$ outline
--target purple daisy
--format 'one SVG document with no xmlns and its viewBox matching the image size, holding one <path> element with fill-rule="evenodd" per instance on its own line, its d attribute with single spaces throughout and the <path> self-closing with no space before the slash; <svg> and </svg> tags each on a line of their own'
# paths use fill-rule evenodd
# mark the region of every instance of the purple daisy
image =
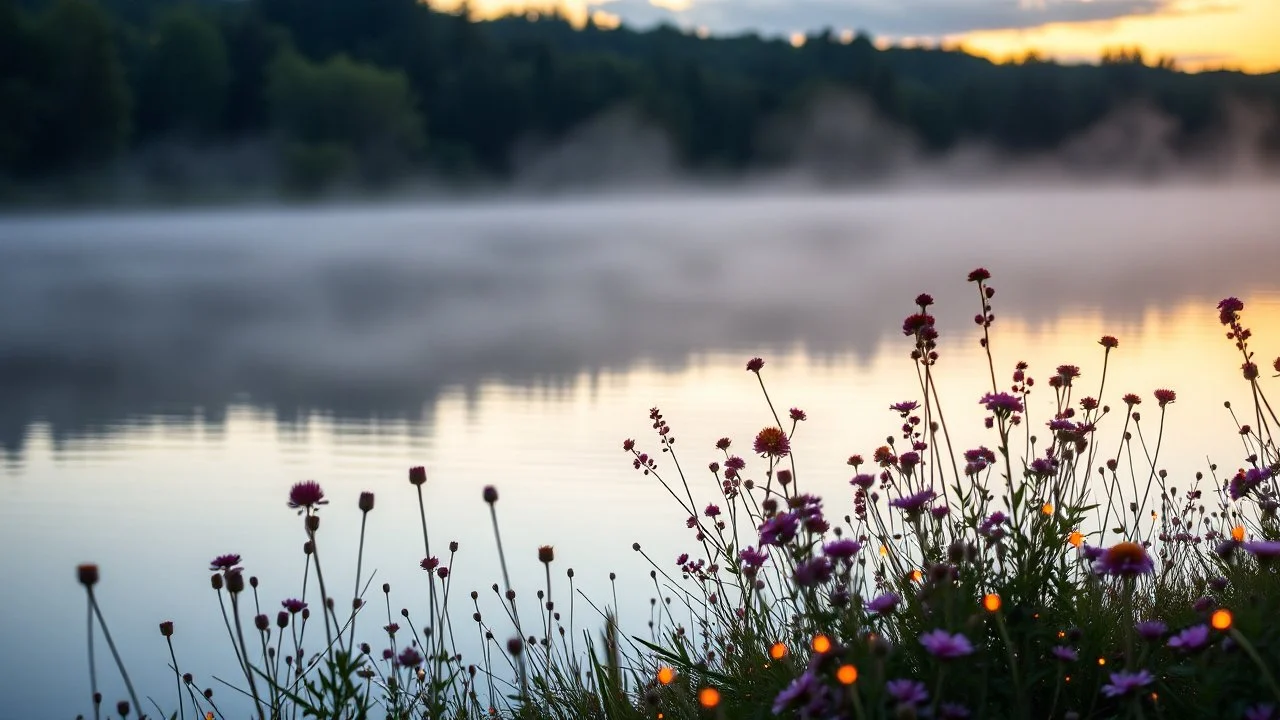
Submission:
<svg viewBox="0 0 1280 720">
<path fill-rule="evenodd" d="M 882 615 L 892 612 L 900 602 L 901 598 L 896 594 L 891 592 L 887 592 L 876 597 L 866 604 L 867 611 L 877 614 Z"/>
<path fill-rule="evenodd" d="M 1169 638 L 1167 645 L 1171 648 L 1185 652 L 1192 652 L 1202 649 L 1209 644 L 1210 632 L 1208 625 L 1200 624 L 1183 630 Z"/>
<path fill-rule="evenodd" d="M 942 629 L 936 629 L 920 635 L 919 641 L 931 655 L 940 659 L 952 659 L 972 654 L 974 649 L 970 641 L 962 634 L 951 634 Z"/>
<path fill-rule="evenodd" d="M 1147 620 L 1136 624 L 1135 629 L 1141 638 L 1147 641 L 1154 642 L 1158 641 L 1166 634 L 1168 629 L 1166 624 L 1158 620 Z"/>
<path fill-rule="evenodd" d="M 1075 662 L 1078 658 L 1078 654 L 1075 649 L 1067 646 L 1056 646 L 1051 649 L 1051 654 L 1058 660 L 1065 662 Z"/>
<path fill-rule="evenodd" d="M 1154 563 L 1144 547 L 1138 543 L 1130 542 L 1121 542 L 1105 550 L 1095 562 L 1093 568 L 1098 574 L 1122 577 L 1134 577 L 1141 575 L 1153 574 L 1154 569 Z"/>
<path fill-rule="evenodd" d="M 858 541 L 848 538 L 844 538 L 826 543 L 823 547 L 824 554 L 829 557 L 847 561 L 849 560 L 859 552 L 862 546 Z"/>
<path fill-rule="evenodd" d="M 915 401 L 903 401 L 891 405 L 889 409 L 899 413 L 905 417 L 918 408 L 919 404 Z"/>
<path fill-rule="evenodd" d="M 918 706 L 926 703 L 929 697 L 925 685 L 919 681 L 908 679 L 897 679 L 886 682 L 885 689 L 891 698 L 904 705 Z"/>
<path fill-rule="evenodd" d="M 1151 684 L 1155 678 L 1149 671 L 1144 669 L 1136 672 L 1121 671 L 1110 674 L 1110 683 L 1102 686 L 1101 691 L 1108 697 L 1121 697 Z"/>
<path fill-rule="evenodd" d="M 830 691 L 816 676 L 812 670 L 808 670 L 799 676 L 775 697 L 771 710 L 776 715 L 784 713 L 788 708 L 798 707 L 800 717 L 817 717 L 824 716 L 829 712 L 828 708 Z"/>
<path fill-rule="evenodd" d="M 793 513 L 782 513 L 764 521 L 759 528 L 760 536 L 759 540 L 761 546 L 771 545 L 780 546 L 794 538 L 798 530 L 799 521 Z"/>
<path fill-rule="evenodd" d="M 310 509 L 318 505 L 327 504 L 321 486 L 313 480 L 308 480 L 293 485 L 289 494 L 288 507 L 296 509 L 302 508 Z"/>
</svg>

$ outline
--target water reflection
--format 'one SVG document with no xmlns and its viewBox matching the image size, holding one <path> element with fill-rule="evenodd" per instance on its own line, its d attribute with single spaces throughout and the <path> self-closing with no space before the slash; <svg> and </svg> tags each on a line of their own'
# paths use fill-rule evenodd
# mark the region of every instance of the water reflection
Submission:
<svg viewBox="0 0 1280 720">
<path fill-rule="evenodd" d="M 942 320 L 962 321 L 969 309 L 964 269 L 983 263 L 996 270 L 1005 315 L 1039 323 L 1067 311 L 1104 311 L 1110 323 L 1137 322 L 1146 312 L 1186 300 L 1266 289 L 1279 251 L 1271 240 L 1280 220 L 1277 186 L 1244 187 L 945 192 L 848 196 L 704 196 L 423 207 L 269 210 L 0 220 L 0 439 L 0 446 L 19 453 L 29 423 L 47 421 L 56 439 L 100 432 L 128 419 L 165 411 L 219 426 L 236 401 L 271 410 L 285 426 L 318 411 L 352 419 L 401 418 L 431 427 L 434 399 L 449 386 L 474 390 L 488 380 L 553 387 L 578 373 L 625 368 L 640 359 L 677 369 L 698 351 L 801 347 L 814 354 L 854 354 L 862 364 L 875 354 L 916 292 L 927 289 L 939 297 Z"/>
</svg>

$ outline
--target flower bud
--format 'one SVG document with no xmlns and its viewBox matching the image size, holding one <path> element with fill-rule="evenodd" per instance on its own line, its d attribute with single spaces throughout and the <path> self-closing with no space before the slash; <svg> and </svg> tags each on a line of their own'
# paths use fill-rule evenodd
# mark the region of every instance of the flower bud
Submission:
<svg viewBox="0 0 1280 720">
<path fill-rule="evenodd" d="M 174 623 L 171 621 L 164 621 L 159 624 L 160 633 L 167 638 L 172 636 L 174 631 Z"/>
<path fill-rule="evenodd" d="M 422 486 L 426 481 L 426 474 L 425 467 L 419 466 L 411 467 L 409 471 L 409 479 L 410 483 L 416 486 Z"/>
<path fill-rule="evenodd" d="M 99 569 L 96 564 L 86 563 L 77 566 L 77 578 L 79 583 L 87 587 L 91 587 L 97 583 L 99 579 Z"/>
<path fill-rule="evenodd" d="M 216 573 L 211 576 L 211 586 L 215 591 L 219 591 L 223 589 L 224 583 L 223 577 L 220 573 Z"/>
<path fill-rule="evenodd" d="M 276 623 L 278 628 L 283 629 L 287 628 L 289 623 L 289 612 L 282 610 L 277 613 L 277 619 Z"/>
<path fill-rule="evenodd" d="M 498 493 L 495 486 L 490 485 L 483 488 L 483 498 L 486 503 L 491 504 L 496 503 L 498 499 Z"/>
<path fill-rule="evenodd" d="M 255 626 L 260 632 L 265 631 L 270 627 L 270 621 L 267 615 L 263 614 L 259 614 L 255 616 Z"/>
<path fill-rule="evenodd" d="M 317 531 L 320 523 L 320 519 L 318 515 L 307 515 L 305 522 L 306 528 L 308 531 L 313 533 Z"/>
<path fill-rule="evenodd" d="M 230 572 L 226 574 L 226 583 L 228 592 L 235 594 L 242 592 L 245 588 L 245 582 L 243 576 L 240 572 Z"/>
<path fill-rule="evenodd" d="M 362 492 L 359 497 L 358 505 L 360 510 L 365 513 L 370 512 L 374 507 L 374 494 L 371 492 Z"/>
</svg>

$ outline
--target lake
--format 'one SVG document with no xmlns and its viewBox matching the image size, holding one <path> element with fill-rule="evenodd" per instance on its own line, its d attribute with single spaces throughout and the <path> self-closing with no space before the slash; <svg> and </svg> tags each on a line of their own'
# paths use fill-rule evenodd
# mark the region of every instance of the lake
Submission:
<svg viewBox="0 0 1280 720">
<path fill-rule="evenodd" d="M 701 503 L 717 491 L 707 471 L 717 437 L 731 436 L 742 454 L 772 416 L 744 362 L 759 354 L 773 402 L 808 413 L 794 440 L 800 484 L 825 496 L 836 517 L 852 510 L 847 456 L 871 453 L 901 422 L 887 406 L 919 396 L 901 325 L 919 291 L 937 298 L 940 397 L 958 447 L 995 443 L 976 400 L 990 388 L 968 270 L 986 265 L 996 289 L 992 348 L 1001 385 L 1020 359 L 1042 383 L 1064 362 L 1083 368 L 1082 388 L 1096 388 L 1102 363 L 1101 334 L 1116 335 L 1104 401 L 1173 387 L 1160 461 L 1178 486 L 1214 461 L 1233 469 L 1243 458 L 1225 400 L 1248 401 L 1238 353 L 1223 336 L 1214 305 L 1227 294 L 1242 297 L 1264 368 L 1280 351 L 1280 184 L 1090 186 L 905 190 L 835 194 L 694 192 L 593 198 L 7 217 L 0 221 L 0 585 L 0 644 L 8 658 L 0 682 L 0 720 L 89 715 L 84 598 L 73 568 L 86 560 L 101 565 L 100 603 L 139 691 L 172 711 L 175 690 L 158 622 L 173 620 L 178 661 L 227 708 L 245 707 L 213 675 L 235 682 L 234 663 L 207 576 L 211 557 L 240 552 L 269 615 L 301 590 L 303 528 L 285 502 L 292 483 L 315 478 L 330 498 L 320 535 L 327 576 L 341 607 L 352 593 L 361 490 L 377 493 L 366 542 L 365 572 L 375 571 L 370 613 L 357 634 L 375 643 L 386 614 L 378 585 L 392 583 L 391 605 L 426 612 L 423 548 L 409 466 L 427 466 L 425 497 L 433 548 L 458 540 L 452 599 L 468 639 L 476 635 L 467 593 L 477 588 L 489 622 L 508 633 L 488 585 L 501 580 L 482 486 L 494 484 L 515 587 L 527 601 L 543 583 L 536 547 L 554 544 L 557 605 L 568 608 L 567 567 L 597 607 L 614 604 L 608 573 L 615 572 L 624 633 L 644 636 L 654 587 L 633 542 L 666 568 L 693 545 L 680 510 L 656 481 L 633 470 L 621 440 L 657 449 L 647 411 L 661 407 Z M 98 664 L 108 708 L 126 695 L 100 642 Z M 578 596 L 575 629 L 599 633 L 601 617 Z M 1047 422 L 1052 394 L 1042 384 L 1031 406 L 1037 428 Z M 1120 423 L 1107 419 L 1102 436 L 1118 436 Z"/>
</svg>

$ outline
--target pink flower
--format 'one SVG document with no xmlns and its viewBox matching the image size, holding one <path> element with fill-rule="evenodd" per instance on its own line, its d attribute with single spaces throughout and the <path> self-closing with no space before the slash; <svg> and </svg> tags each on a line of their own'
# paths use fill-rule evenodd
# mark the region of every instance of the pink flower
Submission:
<svg viewBox="0 0 1280 720">
<path fill-rule="evenodd" d="M 1000 393 L 988 393 L 981 398 L 980 403 L 985 406 L 987 410 L 999 416 L 1006 416 L 1013 413 L 1023 412 L 1023 405 L 1020 399 L 1008 393 L 1002 392 Z"/>
<path fill-rule="evenodd" d="M 792 407 L 789 412 L 791 419 L 795 422 L 805 421 L 807 417 L 806 413 L 801 409 Z"/>
<path fill-rule="evenodd" d="M 764 359 L 756 357 L 749 360 L 746 365 L 746 369 L 749 371 L 758 373 L 764 367 Z"/>
<path fill-rule="evenodd" d="M 1163 407 L 1176 400 L 1176 394 L 1174 391 L 1167 389 L 1158 389 L 1153 393 L 1160 407 Z"/>
<path fill-rule="evenodd" d="M 328 503 L 324 498 L 324 493 L 319 484 L 312 480 L 296 483 L 290 490 L 288 506 L 295 509 L 302 508 L 308 509 Z"/>
<path fill-rule="evenodd" d="M 1108 350 L 1118 348 L 1118 339 L 1113 336 L 1107 335 L 1100 338 L 1099 344 Z"/>
<path fill-rule="evenodd" d="M 237 554 L 226 554 L 215 557 L 210 564 L 210 570 L 228 572 L 235 570 L 237 566 L 241 563 L 241 556 Z"/>
<path fill-rule="evenodd" d="M 753 447 L 756 453 L 770 457 L 779 458 L 784 457 L 790 453 L 790 442 L 786 434 L 781 428 L 773 427 L 766 427 L 757 434 Z"/>
<path fill-rule="evenodd" d="M 982 282 L 990 278 L 991 276 L 990 272 L 984 268 L 979 267 L 970 272 L 968 276 L 968 282 Z"/>
</svg>

